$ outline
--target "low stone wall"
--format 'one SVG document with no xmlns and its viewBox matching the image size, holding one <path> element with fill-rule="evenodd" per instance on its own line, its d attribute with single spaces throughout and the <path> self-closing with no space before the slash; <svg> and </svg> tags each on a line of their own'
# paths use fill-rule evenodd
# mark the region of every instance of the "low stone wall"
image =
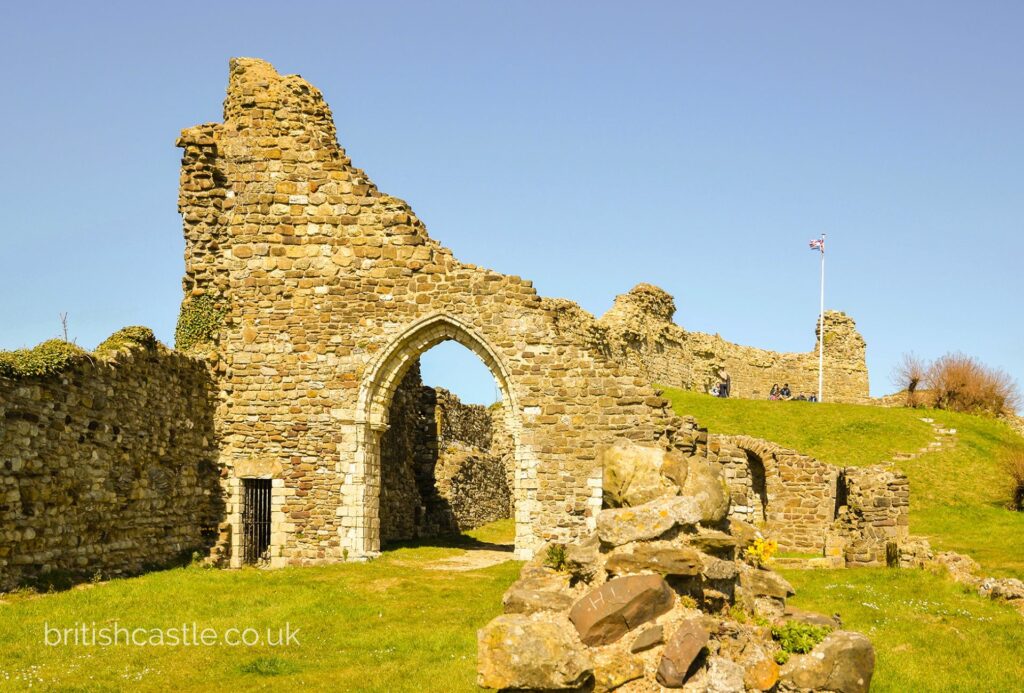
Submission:
<svg viewBox="0 0 1024 693">
<path fill-rule="evenodd" d="M 217 464 L 209 372 L 203 363 L 164 348 L 143 328 L 130 328 L 115 335 L 95 354 L 73 351 L 59 367 L 36 375 L 12 372 L 0 377 L 0 591 L 55 576 L 75 578 L 130 574 L 175 562 L 195 551 L 206 552 L 216 539 L 224 508 Z"/>
<path fill-rule="evenodd" d="M 898 546 L 907 539 L 909 526 L 909 483 L 905 474 L 881 465 L 866 467 L 836 467 L 770 442 L 746 436 L 711 435 L 708 446 L 709 456 L 721 464 L 731 498 L 730 516 L 759 526 L 787 552 L 812 553 L 835 557 L 847 566 L 877 566 L 895 562 Z"/>
</svg>

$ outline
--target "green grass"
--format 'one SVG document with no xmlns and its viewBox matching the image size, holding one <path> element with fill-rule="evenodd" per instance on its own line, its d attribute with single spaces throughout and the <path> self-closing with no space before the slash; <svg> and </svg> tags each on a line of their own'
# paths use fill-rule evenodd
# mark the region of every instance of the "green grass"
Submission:
<svg viewBox="0 0 1024 693">
<path fill-rule="evenodd" d="M 969 554 L 981 563 L 985 575 L 1024 577 L 1024 514 L 1007 510 L 1008 490 L 1000 468 L 1000 455 L 1024 441 L 1003 423 L 991 419 L 932 410 L 887 409 L 868 406 L 735 400 L 665 389 L 677 413 L 693 415 L 712 432 L 755 435 L 839 465 L 867 465 L 889 460 L 896 452 L 914 452 L 930 441 L 935 433 L 919 418 L 928 417 L 957 430 L 957 445 L 897 463 L 911 481 L 911 533 L 928 536 L 934 548 Z M 826 614 L 841 613 L 845 627 L 865 633 L 874 643 L 877 659 L 872 691 L 1024 691 L 1024 629 L 1020 614 L 1008 606 L 980 597 L 946 577 L 921 570 L 852 569 L 783 571 L 797 591 L 792 605 Z"/>
<path fill-rule="evenodd" d="M 876 666 L 871 693 L 919 691 L 1020 691 L 1024 685 L 1024 622 L 1013 609 L 970 593 L 947 578 L 921 570 L 880 569 L 783 571 L 798 593 L 788 602 L 798 607 L 827 614 L 840 612 L 844 628 L 862 632 L 872 640 L 876 654 Z"/>
<path fill-rule="evenodd" d="M 957 551 L 971 556 L 980 562 L 988 575 L 1024 578 L 1024 514 L 1007 510 L 1008 483 L 1001 468 L 1000 456 L 1014 446 L 1024 446 L 1024 440 L 1005 424 L 994 419 L 942 411 L 842 404 L 728 399 L 664 388 L 664 396 L 671 400 L 676 413 L 693 415 L 713 433 L 736 434 L 743 433 L 770 440 L 833 464 L 857 466 L 879 463 L 891 459 L 896 452 L 914 452 L 933 439 L 933 429 L 920 418 L 932 418 L 947 428 L 957 428 L 957 445 L 896 464 L 907 474 L 911 485 L 911 533 L 928 537 L 935 549 Z"/>
<path fill-rule="evenodd" d="M 411 546 L 391 551 L 371 563 L 273 570 L 209 570 L 195 567 L 171 570 L 40 596 L 20 594 L 0 599 L 0 690 L 32 688 L 82 691 L 251 689 L 258 690 L 475 691 L 476 631 L 501 611 L 501 595 L 517 576 L 520 564 L 513 561 L 481 570 L 456 572 L 426 569 L 429 562 L 462 552 L 450 546 Z M 113 626 L 115 622 L 127 628 L 167 628 L 194 623 L 223 632 L 233 627 L 275 632 L 289 624 L 298 630 L 298 645 L 156 647 L 116 646 L 45 646 L 44 624 L 68 629 L 79 623 Z M 511 522 L 471 532 L 465 542 L 508 542 Z"/>
<path fill-rule="evenodd" d="M 932 440 L 932 429 L 919 418 L 932 414 L 910 409 L 885 409 L 880 407 L 797 401 L 779 401 L 728 399 L 662 387 L 664 397 L 669 399 L 677 413 L 693 415 L 713 433 L 746 435 L 766 439 L 813 456 L 823 461 L 842 466 L 860 466 L 878 463 L 891 457 L 898 452 L 914 452 Z"/>
</svg>

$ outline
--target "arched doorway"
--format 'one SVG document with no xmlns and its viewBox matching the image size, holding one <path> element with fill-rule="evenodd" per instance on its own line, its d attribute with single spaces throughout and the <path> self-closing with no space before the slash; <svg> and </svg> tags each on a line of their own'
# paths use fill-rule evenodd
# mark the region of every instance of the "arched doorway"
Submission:
<svg viewBox="0 0 1024 693">
<path fill-rule="evenodd" d="M 373 361 L 363 377 L 357 405 L 355 463 L 346 478 L 348 512 L 354 516 L 347 529 L 350 541 L 346 542 L 360 555 L 373 555 L 380 551 L 381 543 L 380 505 L 382 476 L 381 457 L 381 442 L 384 432 L 388 430 L 392 404 L 397 390 L 407 373 L 424 353 L 441 342 L 453 340 L 476 354 L 492 374 L 501 394 L 500 416 L 504 427 L 512 441 L 515 471 L 513 478 L 512 499 L 516 528 L 516 555 L 529 558 L 535 541 L 529 511 L 533 491 L 522 484 L 523 472 L 534 458 L 521 442 L 522 425 L 516 390 L 509 371 L 500 355 L 479 332 L 456 317 L 446 314 L 435 314 L 417 321 L 401 332 Z"/>
</svg>

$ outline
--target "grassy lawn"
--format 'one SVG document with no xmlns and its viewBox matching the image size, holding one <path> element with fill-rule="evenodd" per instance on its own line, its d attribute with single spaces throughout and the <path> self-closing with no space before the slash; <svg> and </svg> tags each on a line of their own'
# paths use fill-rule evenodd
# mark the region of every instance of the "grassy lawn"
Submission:
<svg viewBox="0 0 1024 693">
<path fill-rule="evenodd" d="M 929 417 L 946 427 L 957 429 L 957 445 L 896 464 L 911 480 L 911 533 L 927 536 L 936 549 L 957 551 L 974 557 L 990 575 L 1024 578 L 1024 513 L 1007 511 L 1008 487 L 1000 466 L 1000 455 L 1013 446 L 1024 447 L 1024 439 L 1001 422 L 992 419 L 934 410 L 918 410 L 842 404 L 728 399 L 664 388 L 677 413 L 693 415 L 713 433 L 736 434 L 743 433 L 771 440 L 836 465 L 867 465 L 886 461 L 898 452 L 914 452 L 932 440 L 933 430 L 919 418 Z"/>
<path fill-rule="evenodd" d="M 798 593 L 789 603 L 799 607 L 828 614 L 841 612 L 844 627 L 864 633 L 871 638 L 876 650 L 876 669 L 871 688 L 872 692 L 945 691 L 1020 691 L 1024 686 L 1024 624 L 1020 615 L 1011 608 L 970 593 L 947 578 L 919 570 L 880 569 L 783 571 Z"/>
<path fill-rule="evenodd" d="M 0 597 L 0 690 L 36 689 L 74 691 L 253 689 L 258 690 L 467 691 L 475 689 L 476 630 L 501 611 L 500 596 L 519 573 L 517 561 L 465 572 L 430 569 L 432 563 L 461 553 L 464 546 L 510 542 L 515 527 L 509 520 L 478 529 L 447 545 L 403 544 L 371 563 L 267 571 L 178 569 L 45 595 L 16 594 Z M 745 433 L 773 440 L 839 465 L 867 465 L 925 446 L 934 434 L 918 417 L 929 416 L 958 431 L 956 446 L 898 464 L 912 479 L 912 532 L 929 536 L 934 546 L 974 555 L 989 574 L 1024 576 L 1024 516 L 1004 509 L 1005 489 L 998 473 L 1000 452 L 1024 440 L 996 421 L 952 414 L 848 405 L 728 400 L 667 390 L 678 412 L 694 415 L 714 432 Z M 840 612 L 847 627 L 869 634 L 876 646 L 878 661 L 873 691 L 1024 690 L 1024 625 L 1016 611 L 973 595 L 945 578 L 922 571 L 863 570 L 785 571 L 798 592 L 793 604 L 825 613 Z M 82 623 L 95 627 L 172 628 L 194 623 L 224 636 L 230 628 L 254 628 L 257 634 L 297 627 L 298 645 L 213 646 L 45 645 L 43 627 L 69 628 Z"/>
<path fill-rule="evenodd" d="M 480 570 L 460 572 L 427 569 L 430 562 L 462 552 L 456 547 L 408 546 L 388 552 L 372 563 L 264 571 L 253 569 L 234 571 L 189 568 L 172 570 L 41 596 L 15 595 L 0 599 L 0 690 L 36 689 L 75 691 L 254 689 L 258 690 L 475 691 L 476 630 L 501 611 L 501 595 L 518 574 L 520 564 L 512 561 Z M 211 646 L 45 646 L 44 626 L 72 627 L 77 623 L 113 626 L 114 621 L 127 628 L 170 628 L 193 622 L 222 633 L 233 627 L 276 632 L 287 624 L 299 629 L 297 646 Z M 470 533 L 483 542 L 510 540 L 511 521 Z"/>
<path fill-rule="evenodd" d="M 1007 490 L 1000 471 L 999 457 L 1008 448 L 1024 445 L 1024 440 L 999 421 L 932 410 L 885 409 L 869 406 L 733 400 L 665 389 L 678 414 L 692 414 L 712 432 L 754 434 L 839 465 L 867 465 L 890 459 L 896 452 L 913 452 L 927 443 L 934 433 L 919 417 L 928 417 L 957 430 L 957 445 L 897 464 L 911 480 L 911 532 L 929 537 L 933 547 L 969 554 L 981 563 L 985 574 L 1024 577 L 1024 514 L 1006 510 Z M 823 613 L 840 613 L 846 627 L 866 633 L 875 644 L 877 661 L 872 691 L 1024 691 L 1024 623 L 1016 610 L 980 597 L 943 576 L 915 570 L 859 569 L 845 570 L 783 571 L 798 591 L 791 604 Z"/>
</svg>

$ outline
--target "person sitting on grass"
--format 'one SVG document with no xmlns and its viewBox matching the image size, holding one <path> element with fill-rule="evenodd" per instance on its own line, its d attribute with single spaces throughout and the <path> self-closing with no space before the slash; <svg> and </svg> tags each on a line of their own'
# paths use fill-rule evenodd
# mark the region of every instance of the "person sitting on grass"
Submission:
<svg viewBox="0 0 1024 693">
<path fill-rule="evenodd" d="M 720 397 L 720 387 L 717 383 L 710 388 L 709 394 L 714 397 Z"/>
<path fill-rule="evenodd" d="M 776 382 L 772 387 L 769 394 L 768 399 L 771 400 L 778 400 L 780 395 L 779 396 L 780 388 Z"/>
<path fill-rule="evenodd" d="M 792 397 L 791 391 L 787 382 L 780 391 L 779 394 L 779 398 L 785 400 L 790 400 Z"/>
</svg>

